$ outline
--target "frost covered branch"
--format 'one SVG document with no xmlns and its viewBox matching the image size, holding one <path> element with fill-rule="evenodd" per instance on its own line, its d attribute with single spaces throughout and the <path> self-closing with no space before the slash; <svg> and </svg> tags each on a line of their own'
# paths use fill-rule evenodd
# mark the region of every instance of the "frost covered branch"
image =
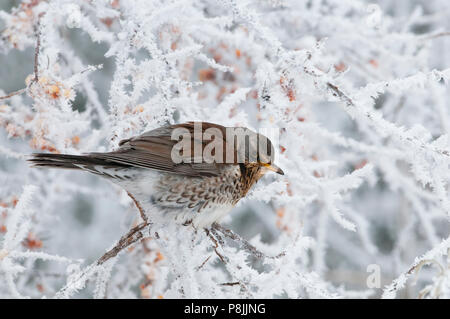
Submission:
<svg viewBox="0 0 450 319">
<path fill-rule="evenodd" d="M 143 238 L 142 230 L 148 223 L 144 222 L 132 228 L 127 234 L 122 237 L 116 245 L 102 256 L 97 262 L 98 265 L 101 265 L 111 258 L 116 256 L 123 250 Z"/>
</svg>

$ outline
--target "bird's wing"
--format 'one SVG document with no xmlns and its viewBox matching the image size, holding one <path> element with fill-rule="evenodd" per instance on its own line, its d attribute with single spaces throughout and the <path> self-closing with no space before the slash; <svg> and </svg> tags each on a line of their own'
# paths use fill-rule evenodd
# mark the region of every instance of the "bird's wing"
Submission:
<svg viewBox="0 0 450 319">
<path fill-rule="evenodd" d="M 194 143 L 201 143 L 202 149 L 210 140 L 198 140 L 194 134 L 194 128 L 195 122 L 187 122 L 189 123 L 179 124 L 161 127 L 144 133 L 138 136 L 129 139 L 123 140 L 119 143 L 119 149 L 115 151 L 106 153 L 89 153 L 90 156 L 110 162 L 127 165 L 135 167 L 146 168 L 190 176 L 215 176 L 219 175 L 224 164 L 218 163 L 207 163 L 203 161 L 199 163 L 194 162 Z M 172 140 L 172 134 L 176 128 L 185 129 L 190 133 L 191 139 L 191 154 L 189 162 L 178 163 L 174 163 L 171 156 L 173 147 L 179 140 Z M 212 127 L 222 131 L 225 139 L 225 127 L 216 124 L 201 122 L 202 134 L 206 128 Z"/>
</svg>

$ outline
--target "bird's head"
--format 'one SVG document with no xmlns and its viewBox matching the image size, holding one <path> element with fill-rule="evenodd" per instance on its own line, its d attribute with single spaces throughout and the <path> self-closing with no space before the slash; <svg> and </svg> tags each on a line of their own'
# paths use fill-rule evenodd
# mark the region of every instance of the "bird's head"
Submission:
<svg viewBox="0 0 450 319">
<path fill-rule="evenodd" d="M 259 177 L 270 171 L 274 172 L 281 175 L 285 175 L 284 174 L 283 170 L 274 164 L 275 150 L 272 143 L 269 138 L 268 138 L 262 134 L 258 133 L 248 130 L 247 135 L 248 137 L 243 145 L 238 145 L 238 151 L 242 151 L 245 153 L 244 158 L 244 166 L 248 169 L 257 170 Z"/>
<path fill-rule="evenodd" d="M 264 146 L 259 146 L 258 149 L 258 153 L 257 162 L 260 166 L 263 172 L 272 171 L 278 174 L 283 175 L 285 175 L 284 174 L 283 170 L 276 165 L 274 164 L 274 160 L 275 150 L 270 139 L 263 135 L 258 133 L 258 141 L 262 141 L 266 140 L 266 142 L 262 143 L 267 145 L 266 149 L 267 151 L 264 150 Z"/>
</svg>

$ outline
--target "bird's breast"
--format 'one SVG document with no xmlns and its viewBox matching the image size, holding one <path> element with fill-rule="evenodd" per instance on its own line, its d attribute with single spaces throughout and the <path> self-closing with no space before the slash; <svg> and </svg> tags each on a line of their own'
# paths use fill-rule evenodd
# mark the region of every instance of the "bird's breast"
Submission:
<svg viewBox="0 0 450 319">
<path fill-rule="evenodd" d="M 152 170 L 142 170 L 139 180 L 122 182 L 128 185 L 121 185 L 135 196 L 145 209 L 147 206 L 149 211 L 156 209 L 166 218 L 170 217 L 182 224 L 192 224 L 196 227 L 206 227 L 223 218 L 236 204 L 243 197 L 243 193 L 241 181 L 241 173 L 238 166 L 232 166 L 223 168 L 222 173 L 216 176 L 212 176 L 194 177 L 168 173 L 159 172 Z M 149 217 L 151 218 L 151 211 Z"/>
<path fill-rule="evenodd" d="M 154 190 L 153 194 L 157 202 L 167 206 L 183 206 L 195 210 L 199 213 L 206 209 L 210 209 L 213 206 L 225 205 L 227 206 L 236 204 L 242 196 L 242 192 L 240 182 L 240 173 L 238 167 L 232 166 L 223 170 L 222 174 L 215 176 L 193 177 L 170 174 L 164 174 L 154 186 Z"/>
</svg>

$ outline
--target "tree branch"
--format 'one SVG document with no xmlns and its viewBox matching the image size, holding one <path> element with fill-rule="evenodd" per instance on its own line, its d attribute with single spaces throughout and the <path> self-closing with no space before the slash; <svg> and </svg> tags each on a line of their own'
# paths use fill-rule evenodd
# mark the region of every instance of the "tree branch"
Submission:
<svg viewBox="0 0 450 319">
<path fill-rule="evenodd" d="M 27 88 L 22 88 L 22 89 L 12 92 L 4 96 L 0 96 L 0 100 L 7 99 L 8 99 L 14 96 L 23 94 L 25 92 Z"/>
<path fill-rule="evenodd" d="M 128 233 L 121 237 L 118 243 L 111 249 L 107 252 L 97 261 L 97 265 L 101 265 L 110 259 L 116 256 L 123 250 L 144 237 L 142 231 L 148 224 L 144 222 L 132 228 Z"/>
<path fill-rule="evenodd" d="M 40 40 L 40 22 L 41 18 L 44 14 L 44 12 L 43 12 L 39 14 L 37 23 L 35 27 L 36 37 L 36 44 L 34 58 L 34 68 L 33 66 L 34 73 L 34 77 L 31 81 L 26 87 L 10 93 L 4 96 L 0 96 L 0 100 L 8 99 L 14 96 L 19 95 L 20 95 L 26 92 L 27 88 L 28 88 L 39 80 L 38 71 L 38 61 L 40 50 L 41 41 Z"/>
</svg>

